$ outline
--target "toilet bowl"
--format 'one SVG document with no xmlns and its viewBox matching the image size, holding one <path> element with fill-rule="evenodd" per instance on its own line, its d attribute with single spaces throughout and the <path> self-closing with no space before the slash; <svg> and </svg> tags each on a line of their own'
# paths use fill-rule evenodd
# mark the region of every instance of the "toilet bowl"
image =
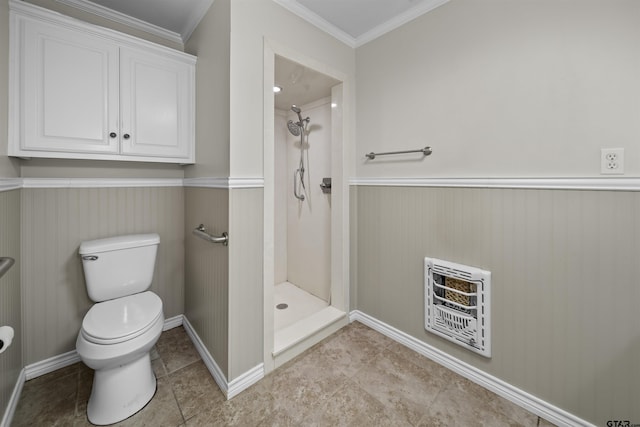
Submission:
<svg viewBox="0 0 640 427">
<path fill-rule="evenodd" d="M 87 408 L 87 415 L 90 422 L 99 425 L 112 424 L 123 420 L 139 411 L 153 398 L 156 390 L 156 379 L 151 366 L 150 351 L 160 337 L 164 323 L 162 300 L 153 292 L 146 290 L 150 285 L 155 261 L 155 250 L 160 241 L 158 235 L 134 235 L 84 242 L 80 248 L 88 291 L 92 300 L 97 301 L 85 315 L 76 343 L 77 352 L 81 360 L 89 367 L 95 370 L 91 394 Z"/>
<path fill-rule="evenodd" d="M 83 321 L 83 325 L 76 342 L 76 349 L 82 361 L 89 367 L 95 370 L 91 396 L 87 408 L 89 420 L 95 424 L 102 425 L 111 424 L 122 420 L 136 413 L 150 401 L 156 390 L 156 379 L 152 370 L 149 352 L 160 336 L 164 323 L 161 299 L 153 293 L 148 291 L 142 293 L 96 304 L 90 309 Z M 146 311 L 141 311 L 139 307 L 145 307 Z"/>
</svg>

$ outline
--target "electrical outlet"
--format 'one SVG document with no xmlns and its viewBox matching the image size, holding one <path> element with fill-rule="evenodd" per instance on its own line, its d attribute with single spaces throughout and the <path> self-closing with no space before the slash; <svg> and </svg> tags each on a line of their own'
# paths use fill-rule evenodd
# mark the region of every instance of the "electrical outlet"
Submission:
<svg viewBox="0 0 640 427">
<path fill-rule="evenodd" d="M 602 148 L 601 151 L 601 174 L 624 174 L 624 148 Z"/>
</svg>

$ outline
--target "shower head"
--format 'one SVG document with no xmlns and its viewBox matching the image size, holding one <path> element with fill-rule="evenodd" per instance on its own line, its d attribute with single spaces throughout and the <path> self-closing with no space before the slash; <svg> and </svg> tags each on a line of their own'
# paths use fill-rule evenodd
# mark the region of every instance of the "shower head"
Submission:
<svg viewBox="0 0 640 427">
<path fill-rule="evenodd" d="M 287 125 L 290 132 L 292 134 L 295 136 L 300 136 L 301 132 L 304 130 L 305 126 L 310 121 L 309 117 L 303 119 L 301 115 L 301 109 L 295 104 L 291 106 L 291 111 L 297 114 L 299 120 L 298 122 L 294 122 L 291 120 L 288 121 Z"/>
<path fill-rule="evenodd" d="M 288 130 L 289 130 L 291 134 L 295 136 L 299 136 L 301 132 L 301 128 L 299 124 L 294 122 L 291 120 L 290 119 L 287 123 Z"/>
</svg>

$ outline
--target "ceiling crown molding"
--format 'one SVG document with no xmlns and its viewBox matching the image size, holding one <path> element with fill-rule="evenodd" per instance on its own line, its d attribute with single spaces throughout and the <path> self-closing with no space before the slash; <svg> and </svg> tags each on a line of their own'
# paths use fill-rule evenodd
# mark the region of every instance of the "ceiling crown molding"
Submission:
<svg viewBox="0 0 640 427">
<path fill-rule="evenodd" d="M 364 33 L 355 39 L 355 43 L 357 48 L 391 31 L 448 2 L 450 0 L 429 0 L 422 3 L 415 7 L 404 12 Z"/>
<path fill-rule="evenodd" d="M 211 7 L 215 0 L 210 0 L 207 2 L 200 3 L 200 8 L 194 9 L 191 12 L 189 18 L 181 32 L 182 43 L 184 44 L 187 42 L 198 25 L 204 17 L 209 9 Z"/>
<path fill-rule="evenodd" d="M 182 46 L 184 45 L 183 35 L 173 32 L 139 19 L 135 18 L 114 10 L 97 4 L 87 0 L 54 0 L 58 2 L 95 15 L 130 27 L 159 37 Z M 191 30 L 195 29 L 195 25 Z M 194 24 L 197 25 L 199 21 Z"/>
<path fill-rule="evenodd" d="M 347 45 L 353 48 L 356 48 L 356 39 L 318 15 L 300 4 L 295 0 L 272 0 L 276 3 L 303 19 Z"/>
<path fill-rule="evenodd" d="M 337 27 L 299 3 L 295 0 L 272 0 L 276 3 L 339 40 L 351 47 L 356 48 L 365 44 L 397 28 L 422 15 L 448 2 L 450 0 L 428 0 L 385 22 L 377 26 L 357 37 L 354 37 Z"/>
</svg>

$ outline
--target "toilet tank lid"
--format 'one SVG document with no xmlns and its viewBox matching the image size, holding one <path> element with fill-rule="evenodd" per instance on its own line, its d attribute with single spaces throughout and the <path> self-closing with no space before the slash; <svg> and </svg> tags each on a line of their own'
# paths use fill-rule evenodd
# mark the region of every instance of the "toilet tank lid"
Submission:
<svg viewBox="0 0 640 427">
<path fill-rule="evenodd" d="M 155 245 L 159 244 L 160 238 L 158 234 L 154 233 L 144 234 L 126 235 L 106 238 L 82 242 L 79 249 L 79 255 L 98 253 L 131 248 Z"/>
</svg>

